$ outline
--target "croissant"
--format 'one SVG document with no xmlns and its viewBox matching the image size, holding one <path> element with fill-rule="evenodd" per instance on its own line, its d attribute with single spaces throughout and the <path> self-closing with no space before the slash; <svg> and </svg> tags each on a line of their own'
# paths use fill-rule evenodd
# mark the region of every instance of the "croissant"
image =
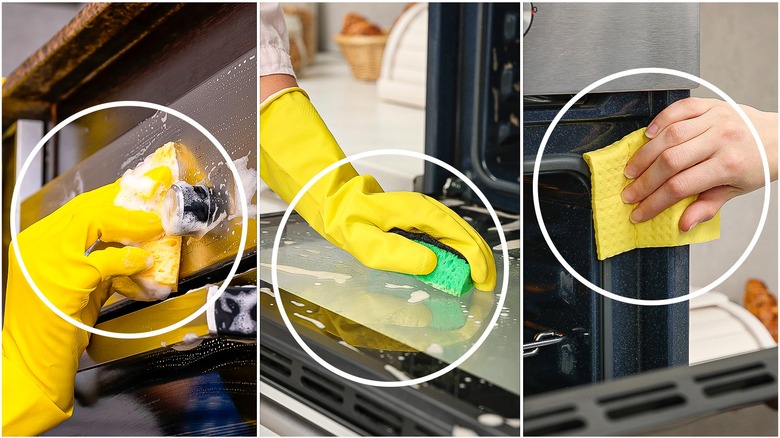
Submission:
<svg viewBox="0 0 780 438">
<path fill-rule="evenodd" d="M 345 16 L 341 33 L 345 35 L 381 35 L 383 32 L 379 27 L 369 21 L 361 15 L 354 13 L 349 13 Z"/>
<path fill-rule="evenodd" d="M 746 285 L 744 300 L 744 304 L 745 308 L 758 318 L 771 334 L 776 342 L 778 341 L 778 304 L 777 300 L 768 290 L 766 286 L 762 281 L 755 279 L 749 279 Z"/>
</svg>

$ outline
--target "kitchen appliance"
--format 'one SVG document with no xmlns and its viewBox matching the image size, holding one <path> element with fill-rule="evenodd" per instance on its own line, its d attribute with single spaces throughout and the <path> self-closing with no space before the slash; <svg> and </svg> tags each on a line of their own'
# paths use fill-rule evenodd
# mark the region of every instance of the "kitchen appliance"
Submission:
<svg viewBox="0 0 780 438">
<path fill-rule="evenodd" d="M 260 267 L 260 361 L 261 424 L 272 432 L 293 434 L 444 435 L 519 435 L 520 385 L 517 365 L 520 361 L 519 296 L 519 76 L 520 4 L 429 4 L 426 114 L 426 152 L 460 169 L 476 183 L 496 209 L 509 246 L 509 284 L 504 308 L 496 308 L 498 288 L 491 294 L 474 290 L 457 299 L 400 274 L 371 270 L 318 236 L 298 215 L 292 215 L 285 228 L 278 261 L 280 297 L 274 296 L 270 281 L 271 247 L 280 222 L 281 214 L 261 215 Z M 468 220 L 493 248 L 501 279 L 503 262 L 497 232 L 488 214 L 462 182 L 440 169 L 426 165 L 422 191 L 438 198 Z M 457 368 L 424 384 L 400 388 L 382 388 L 355 383 L 329 372 L 301 349 L 282 322 L 276 299 L 280 299 L 296 331 L 317 355 L 341 370 L 372 380 L 395 380 L 421 377 L 443 368 L 472 346 L 494 313 L 499 312 L 498 324 L 475 353 Z"/>
<path fill-rule="evenodd" d="M 97 323 L 98 328 L 117 327 L 116 332 L 140 332 L 158 328 L 166 317 L 178 321 L 203 305 L 214 288 L 225 280 L 238 251 L 241 228 L 236 184 L 243 184 L 250 208 L 256 204 L 257 123 L 256 114 L 257 82 L 256 55 L 257 13 L 256 4 L 127 4 L 87 4 L 65 28 L 10 75 L 3 88 L 4 150 L 12 150 L 19 160 L 25 159 L 40 137 L 18 135 L 30 119 L 42 120 L 47 130 L 72 114 L 96 104 L 120 100 L 148 101 L 168 106 L 197 120 L 219 140 L 239 171 L 240 182 L 228 171 L 225 159 L 201 132 L 171 114 L 138 108 L 118 108 L 92 113 L 67 126 L 50 141 L 24 182 L 40 188 L 21 201 L 19 226 L 22 230 L 82 192 L 110 183 L 168 141 L 177 141 L 182 180 L 208 188 L 209 200 L 218 204 L 225 217 L 200 238 L 184 237 L 178 291 L 161 303 L 136 302 L 115 296 L 104 306 Z M 77 405 L 72 418 L 47 433 L 58 435 L 85 435 L 138 434 L 257 435 L 256 326 L 256 260 L 257 222 L 250 210 L 246 246 L 236 274 L 223 296 L 206 313 L 178 331 L 142 340 L 116 339 L 93 335 L 76 377 Z M 4 187 L 13 186 L 14 172 L 5 175 Z"/>
<path fill-rule="evenodd" d="M 688 302 L 664 306 L 635 306 L 607 299 L 576 281 L 558 262 L 543 239 L 533 206 L 532 181 L 534 162 L 547 127 L 561 108 L 584 87 L 607 75 L 631 68 L 648 67 L 671 68 L 698 75 L 698 4 L 544 4 L 524 3 L 523 76 L 523 211 L 524 239 L 523 342 L 524 432 L 528 434 L 604 434 L 638 432 L 673 419 L 666 414 L 678 408 L 695 415 L 686 403 L 666 403 L 663 396 L 649 395 L 640 401 L 620 396 L 622 389 L 641 387 L 656 378 L 688 379 L 697 372 L 713 372 L 710 364 L 701 371 L 687 368 L 689 315 Z M 654 116 L 673 102 L 689 96 L 693 83 L 673 76 L 640 74 L 604 84 L 574 104 L 552 133 L 540 165 L 539 206 L 549 234 L 561 254 L 576 271 L 596 285 L 627 297 L 655 300 L 688 294 L 688 247 L 636 249 L 599 262 L 596 257 L 590 193 L 590 174 L 581 154 L 610 144 L 648 124 Z M 564 413 L 571 407 L 590 409 L 577 404 L 586 392 L 599 395 L 597 400 L 616 399 L 615 409 L 626 408 L 619 422 L 586 419 L 581 425 Z M 773 385 L 776 396 L 776 368 L 767 367 L 768 378 L 757 386 Z M 573 401 L 561 412 L 551 405 L 552 398 Z M 732 403 L 745 403 L 736 397 Z"/>
</svg>

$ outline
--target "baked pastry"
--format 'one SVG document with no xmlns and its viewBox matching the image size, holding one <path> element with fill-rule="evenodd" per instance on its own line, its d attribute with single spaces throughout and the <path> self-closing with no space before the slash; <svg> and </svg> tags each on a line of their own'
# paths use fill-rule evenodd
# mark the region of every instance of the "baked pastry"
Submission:
<svg viewBox="0 0 780 438">
<path fill-rule="evenodd" d="M 749 279 L 746 285 L 744 297 L 744 304 L 745 308 L 758 318 L 761 322 L 768 330 L 776 342 L 778 341 L 778 304 L 777 300 L 769 291 L 766 286 L 762 281 L 755 279 Z"/>
<path fill-rule="evenodd" d="M 376 25 L 360 15 L 352 12 L 347 14 L 344 19 L 341 33 L 345 35 L 379 35 L 383 34 L 382 30 Z"/>
</svg>

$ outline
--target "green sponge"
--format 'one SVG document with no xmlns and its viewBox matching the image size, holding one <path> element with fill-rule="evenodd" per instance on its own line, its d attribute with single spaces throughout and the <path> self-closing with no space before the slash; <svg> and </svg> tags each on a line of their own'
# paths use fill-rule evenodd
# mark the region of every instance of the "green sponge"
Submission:
<svg viewBox="0 0 780 438">
<path fill-rule="evenodd" d="M 391 231 L 410 239 L 432 250 L 437 258 L 437 264 L 434 270 L 430 273 L 426 275 L 413 275 L 417 279 L 442 291 L 451 295 L 458 297 L 473 289 L 473 284 L 470 274 L 470 267 L 468 263 L 462 255 L 453 249 L 430 236 L 422 233 L 410 233 L 396 228 Z"/>
</svg>

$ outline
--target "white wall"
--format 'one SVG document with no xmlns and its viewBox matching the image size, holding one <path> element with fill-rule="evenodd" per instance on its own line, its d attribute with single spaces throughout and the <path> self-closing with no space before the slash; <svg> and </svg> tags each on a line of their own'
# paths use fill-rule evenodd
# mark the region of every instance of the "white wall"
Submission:
<svg viewBox="0 0 780 438">
<path fill-rule="evenodd" d="M 22 63 L 26 58 L 38 49 L 75 16 L 75 15 L 84 5 L 79 3 L 59 4 L 44 4 L 4 3 L 2 7 L 2 75 L 6 76 Z"/>
<path fill-rule="evenodd" d="M 777 4 L 730 4 L 706 3 L 700 5 L 701 37 L 701 77 L 716 85 L 737 102 L 765 111 L 778 112 L 778 80 L 778 15 Z M 691 250 L 691 284 L 703 286 L 724 273 L 745 249 L 756 228 L 763 200 L 763 190 L 730 200 L 722 210 L 721 239 L 711 243 L 692 245 Z M 740 269 L 716 289 L 726 294 L 734 301 L 741 303 L 745 282 L 752 277 L 764 280 L 776 296 L 778 292 L 778 183 L 772 183 L 772 201 L 765 229 L 753 252 Z M 701 87 L 693 92 L 693 96 L 706 97 L 713 96 Z"/>
</svg>

